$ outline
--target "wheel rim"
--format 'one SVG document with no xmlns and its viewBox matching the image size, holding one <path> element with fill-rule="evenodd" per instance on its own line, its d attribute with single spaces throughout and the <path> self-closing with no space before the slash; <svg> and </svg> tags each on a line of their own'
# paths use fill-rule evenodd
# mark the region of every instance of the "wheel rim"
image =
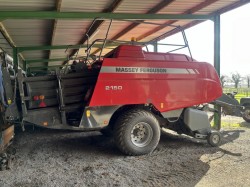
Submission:
<svg viewBox="0 0 250 187">
<path fill-rule="evenodd" d="M 142 122 L 140 122 L 135 125 L 131 131 L 131 140 L 133 144 L 139 147 L 144 147 L 148 145 L 151 141 L 153 136 L 153 131 L 151 127 L 148 123 Z"/>
<path fill-rule="evenodd" d="M 246 109 L 244 113 L 245 118 L 250 119 L 250 109 Z"/>
<path fill-rule="evenodd" d="M 220 141 L 220 136 L 216 134 L 212 136 L 212 141 L 215 145 L 216 144 Z"/>
</svg>

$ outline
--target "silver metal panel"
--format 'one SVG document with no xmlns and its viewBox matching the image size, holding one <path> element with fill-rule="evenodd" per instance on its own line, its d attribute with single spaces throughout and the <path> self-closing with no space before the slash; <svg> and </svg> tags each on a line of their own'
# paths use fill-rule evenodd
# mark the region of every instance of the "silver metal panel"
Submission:
<svg viewBox="0 0 250 187">
<path fill-rule="evenodd" d="M 111 106 L 95 107 L 89 107 L 85 108 L 80 124 L 80 127 L 86 128 L 90 128 L 104 127 L 108 125 L 111 118 L 115 111 L 122 106 L 116 105 L 115 106 Z M 87 114 L 87 110 L 88 111 L 90 112 L 90 116 L 88 118 Z"/>
<path fill-rule="evenodd" d="M 184 115 L 184 123 L 193 131 L 202 131 L 208 129 L 210 129 L 210 125 L 207 113 L 203 111 L 202 111 L 195 109 L 189 108 L 185 110 Z"/>
<path fill-rule="evenodd" d="M 174 110 L 166 112 L 163 112 L 161 113 L 164 118 L 167 118 L 180 117 L 181 113 L 182 113 L 183 109 L 177 109 L 179 110 Z"/>
<path fill-rule="evenodd" d="M 167 68 L 149 67 L 138 67 L 130 66 L 132 67 L 110 66 L 102 66 L 101 71 L 99 72 L 104 73 L 124 73 L 141 74 L 199 74 L 195 72 L 189 72 L 188 69 L 184 68 Z"/>
</svg>

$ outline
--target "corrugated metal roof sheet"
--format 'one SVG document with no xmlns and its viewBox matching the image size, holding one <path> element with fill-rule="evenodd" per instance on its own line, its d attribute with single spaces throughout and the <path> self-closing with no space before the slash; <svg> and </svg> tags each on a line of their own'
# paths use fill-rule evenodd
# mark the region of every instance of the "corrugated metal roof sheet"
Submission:
<svg viewBox="0 0 250 187">
<path fill-rule="evenodd" d="M 62 3 L 60 11 L 65 12 L 82 12 L 80 11 L 89 12 L 100 12 L 104 9 L 108 7 L 109 7 L 113 0 L 91 0 L 87 1 L 77 0 L 63 0 Z"/>
<path fill-rule="evenodd" d="M 6 20 L 2 22 L 8 33 L 14 42 L 16 46 L 50 45 L 50 41 L 52 25 L 53 21 L 47 20 Z M 38 0 L 40 1 L 34 0 L 0 0 L 0 11 L 48 11 L 55 10 L 56 5 L 56 1 L 46 0 Z M 28 59 L 33 58 L 33 59 L 48 58 L 48 51 L 34 51 L 32 52 L 26 52 L 22 53 L 23 57 Z"/>
<path fill-rule="evenodd" d="M 129 0 L 93 0 L 89 1 L 75 0 L 13 0 L 0 0 L 0 11 L 50 11 L 73 12 L 110 12 L 110 11 L 118 13 L 141 13 L 174 14 L 189 14 L 211 14 L 223 8 L 231 5 L 235 3 L 245 3 L 245 1 L 235 0 L 210 0 L 206 1 L 202 0 L 193 0 L 189 1 L 183 0 L 145 0 L 141 1 Z M 93 20 L 81 20 L 77 21 L 73 20 L 5 20 L 2 23 L 6 29 L 16 46 L 30 46 L 53 45 L 70 45 L 81 44 L 83 37 L 90 26 Z M 108 36 L 109 39 L 129 40 L 133 37 L 140 38 L 140 41 L 146 42 L 156 38 L 164 34 L 172 29 L 171 27 L 159 27 L 155 25 L 151 25 L 137 24 L 128 22 L 114 21 Z M 51 52 L 47 51 L 39 51 L 23 52 L 22 54 L 25 59 L 56 58 L 63 58 L 73 54 L 74 50 L 68 50 L 66 54 L 64 50 L 52 50 Z M 104 20 L 93 34 L 95 35 L 90 37 L 92 41 L 98 38 L 104 38 L 109 22 Z M 178 25 L 184 26 L 192 22 L 191 20 L 171 21 L 165 20 L 167 21 L 153 21 L 156 23 L 172 23 Z M 6 44 L 2 42 L 1 34 L 0 36 L 0 46 L 6 47 Z M 85 48 L 79 51 L 79 55 L 85 55 Z M 63 62 L 51 62 L 49 65 L 61 64 Z M 43 65 L 47 63 L 36 63 L 33 66 Z M 105 49 L 104 52 L 107 52 L 112 49 Z"/>
<path fill-rule="evenodd" d="M 51 10 L 55 10 L 56 2 L 57 1 L 51 0 L 0 0 L 0 11 L 21 11 L 43 11 L 47 10 L 47 11 Z"/>
<path fill-rule="evenodd" d="M 214 12 L 224 7 L 234 3 L 238 1 L 236 0 L 222 0 L 218 1 L 208 6 L 207 6 L 199 11 L 196 12 L 196 14 L 210 14 L 208 13 Z"/>
<path fill-rule="evenodd" d="M 0 31 L 0 52 L 1 50 L 1 49 L 10 55 L 12 55 L 12 48 L 6 39 Z"/>
<path fill-rule="evenodd" d="M 166 7 L 162 7 L 164 8 L 158 12 L 160 13 L 171 14 L 181 14 L 187 10 L 188 10 L 205 1 L 203 0 L 195 0 L 189 1 L 179 0 L 175 0 L 175 1 Z"/>
<path fill-rule="evenodd" d="M 145 0 L 141 1 L 129 0 L 124 0 L 119 6 L 116 10 L 115 12 L 124 13 L 145 13 L 153 7 L 157 5 L 159 3 L 163 1 L 161 0 Z"/>
<path fill-rule="evenodd" d="M 3 21 L 3 23 L 10 36 L 15 43 L 16 46 L 32 46 L 36 45 L 39 46 L 46 45 L 50 45 L 51 32 L 52 28 L 52 23 L 54 23 L 50 20 L 7 20 Z M 30 52 L 23 53 L 24 58 L 48 58 L 48 52 L 46 51 L 33 51 L 32 53 Z"/>
</svg>

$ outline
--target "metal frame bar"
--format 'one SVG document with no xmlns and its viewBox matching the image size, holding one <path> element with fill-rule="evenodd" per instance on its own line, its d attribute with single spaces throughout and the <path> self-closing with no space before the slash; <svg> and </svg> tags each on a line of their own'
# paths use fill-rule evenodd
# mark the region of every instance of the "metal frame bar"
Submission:
<svg viewBox="0 0 250 187">
<path fill-rule="evenodd" d="M 82 44 L 84 44 L 87 40 L 87 44 L 89 39 L 89 38 L 94 35 L 94 34 L 100 27 L 105 21 L 103 20 L 97 20 L 99 21 L 94 20 L 90 25 L 87 31 L 84 35 L 79 43 Z M 103 10 L 103 13 L 111 13 L 115 11 L 123 1 L 124 0 L 113 0 L 112 4 L 107 8 Z M 73 56 L 74 54 L 78 53 L 79 49 L 74 49 L 69 56 Z"/>
<path fill-rule="evenodd" d="M 19 64 L 18 61 L 18 49 L 15 47 L 13 47 L 13 58 L 14 68 L 16 71 L 17 72 Z"/>
<path fill-rule="evenodd" d="M 188 44 L 184 30 L 183 31 L 182 27 L 170 24 L 162 24 L 151 22 L 136 20 L 132 20 L 122 19 L 119 21 L 133 22 L 133 24 L 145 24 L 154 25 L 163 26 L 167 27 L 165 26 L 173 27 L 175 31 L 176 30 L 179 30 L 182 34 L 184 41 L 185 44 L 183 45 L 165 44 L 167 45 L 178 46 L 180 46 L 180 48 L 178 48 L 172 51 L 168 51 L 168 52 L 172 52 L 183 48 L 188 47 L 188 50 L 190 54 L 190 56 L 193 60 L 192 55 L 190 49 L 188 45 Z M 93 42 L 92 43 L 87 49 L 86 51 L 90 51 L 89 49 L 94 45 L 96 41 L 100 41 L 102 40 L 98 39 Z M 101 50 L 99 49 L 95 50 L 92 54 L 95 54 L 99 52 Z M 145 45 L 147 45 L 150 43 L 148 42 L 144 42 Z M 108 41 L 113 41 L 113 39 L 112 39 Z M 135 42 L 139 44 L 141 43 L 139 42 Z M 154 45 L 154 43 L 151 44 Z M 108 31 L 107 32 L 108 34 Z"/>
<path fill-rule="evenodd" d="M 69 65 L 65 65 L 67 64 L 63 65 L 59 65 L 47 66 L 33 66 L 35 67 L 32 66 L 27 68 L 30 69 L 44 69 L 49 68 L 47 69 L 51 68 L 55 68 L 62 67 L 71 66 Z"/>
<path fill-rule="evenodd" d="M 61 58 L 44 59 L 27 59 L 24 61 L 28 64 L 34 63 L 49 62 L 54 62 L 61 61 L 72 60 L 76 59 L 74 57 L 68 58 L 63 57 Z M 158 45 L 162 45 L 171 46 L 169 45 L 178 46 L 184 46 L 182 45 L 176 45 L 163 43 L 153 42 L 146 43 L 142 42 L 137 42 L 142 44 L 145 45 L 151 45 L 155 46 L 156 44 Z M 40 50 L 39 48 L 43 49 L 44 50 L 48 50 L 46 49 L 51 48 L 55 47 L 55 46 L 33 46 L 33 49 L 36 50 Z M 22 51 L 26 51 L 26 47 L 17 47 L 17 49 L 22 49 L 21 50 Z M 62 49 L 64 49 L 63 47 L 67 46 L 65 45 L 61 45 L 63 46 L 57 46 L 56 45 L 56 50 L 57 49 L 61 47 Z M 76 58 L 77 59 L 86 58 L 86 56 L 78 56 L 80 57 Z M 101 43 L 100 45 L 97 46 L 101 47 Z M 106 46 L 110 46 L 109 45 L 108 43 Z M 114 45 L 110 45 L 111 46 L 116 46 Z M 116 43 L 119 44 L 119 43 L 120 42 Z M 82 46 L 85 47 L 87 46 Z M 112 49 L 114 49 L 113 47 Z M 17 50 L 19 51 L 21 51 L 19 50 Z"/>
<path fill-rule="evenodd" d="M 146 14 L 154 14 L 158 12 L 162 9 L 167 6 L 171 3 L 175 1 L 176 0 L 162 0 L 161 2 L 156 5 L 151 9 L 146 12 Z M 110 39 L 115 40 L 116 40 L 120 38 L 120 37 L 124 35 L 139 25 L 141 24 L 139 23 L 131 23 L 130 25 L 125 28 L 120 32 L 115 35 L 115 36 Z M 99 52 L 99 49 L 94 52 L 95 53 Z M 73 54 L 74 53 L 70 54 L 73 55 Z"/>
<path fill-rule="evenodd" d="M 220 76 L 220 15 L 215 15 L 214 20 L 214 66 L 219 76 Z M 215 112 L 214 115 L 214 125 L 217 130 L 220 130 L 221 126 L 221 107 L 219 105 L 215 105 L 215 109 L 219 112 Z"/>
<path fill-rule="evenodd" d="M 153 44 L 153 48 L 154 52 L 158 52 L 158 42 L 157 41 Z"/>
<path fill-rule="evenodd" d="M 220 76 L 220 15 L 216 15 L 214 19 L 214 66 L 219 76 Z"/>
<path fill-rule="evenodd" d="M 86 45 L 58 45 L 50 46 L 52 45 L 49 45 L 45 46 L 25 46 L 15 47 L 17 48 L 19 53 L 25 51 L 43 50 L 52 50 L 67 49 L 74 49 L 85 48 L 88 46 Z M 94 47 L 99 47 L 102 45 L 98 45 L 98 44 Z"/>
<path fill-rule="evenodd" d="M 52 59 L 29 59 L 25 60 L 27 64 L 35 63 L 46 62 L 53 62 L 62 61 L 69 60 L 73 60 L 73 58 L 68 59 L 70 58 L 54 58 Z"/>
<path fill-rule="evenodd" d="M 89 12 L 67 12 L 47 11 L 1 11 L 0 14 L 0 19 L 4 20 L 7 19 L 68 19 L 72 20 L 77 19 L 92 19 L 96 18 L 103 19 L 120 19 L 141 20 L 167 20 L 165 19 L 172 20 L 188 19 L 197 20 L 204 20 L 211 19 L 213 18 L 209 15 L 187 14 L 146 14 L 124 13 L 111 13 Z"/>
</svg>

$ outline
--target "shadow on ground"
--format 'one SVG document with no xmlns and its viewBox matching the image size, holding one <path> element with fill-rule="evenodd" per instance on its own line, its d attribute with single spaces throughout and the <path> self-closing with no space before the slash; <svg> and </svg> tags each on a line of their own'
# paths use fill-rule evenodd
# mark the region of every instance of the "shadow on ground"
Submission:
<svg viewBox="0 0 250 187">
<path fill-rule="evenodd" d="M 185 136 L 163 133 L 159 144 L 153 153 L 148 155 L 133 157 L 135 156 L 125 156 L 118 151 L 114 144 L 113 140 L 104 136 L 98 132 L 74 132 L 53 130 L 38 128 L 27 127 L 25 133 L 18 129 L 16 131 L 16 137 L 14 145 L 17 149 L 17 155 L 13 165 L 14 170 L 4 173 L 0 173 L 0 184 L 8 184 L 8 186 L 111 186 L 132 186 L 136 184 L 136 186 L 193 186 L 197 184 L 210 168 L 209 163 L 202 162 L 200 158 L 205 154 L 211 155 L 217 152 L 221 152 L 225 155 L 237 157 L 241 156 L 241 153 L 236 153 L 217 147 L 211 147 L 204 141 L 198 140 Z M 235 141 L 245 131 L 239 130 L 231 130 L 222 132 L 224 138 L 222 144 L 229 144 Z"/>
<path fill-rule="evenodd" d="M 239 126 L 241 127 L 250 128 L 250 123 L 246 122 L 241 122 Z"/>
</svg>

